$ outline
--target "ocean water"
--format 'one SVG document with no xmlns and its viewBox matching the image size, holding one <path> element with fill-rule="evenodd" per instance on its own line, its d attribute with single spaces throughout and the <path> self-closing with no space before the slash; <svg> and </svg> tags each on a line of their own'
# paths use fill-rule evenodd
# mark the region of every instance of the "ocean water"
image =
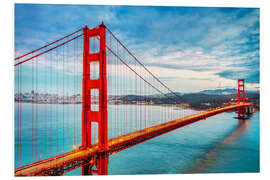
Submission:
<svg viewBox="0 0 270 180">
<path fill-rule="evenodd" d="M 259 113 L 253 114 L 249 120 L 242 120 L 234 119 L 235 112 L 227 112 L 198 122 L 173 131 L 115 154 L 109 157 L 109 174 L 113 175 L 130 174 L 170 174 L 193 173 L 207 173 L 260 172 L 259 159 L 260 155 L 259 151 L 260 143 Z M 47 147 L 46 154 L 44 151 L 44 138 L 39 138 L 35 139 L 35 131 L 32 133 L 32 120 L 34 120 L 33 125 L 36 128 L 35 119 L 32 119 L 32 115 L 35 116 L 35 110 L 33 113 L 31 104 L 24 104 L 23 108 L 21 133 L 22 155 L 21 166 L 43 158 L 71 149 L 74 145 L 78 146 L 80 142 L 80 134 L 76 135 L 76 123 L 79 122 L 78 129 L 80 133 L 80 116 L 81 112 L 80 105 L 65 105 L 64 117 L 68 118 L 69 125 L 69 130 L 65 132 L 66 136 L 62 136 L 61 119 L 63 112 L 59 109 L 58 120 L 55 111 L 56 107 L 48 105 L 39 105 L 38 116 L 44 118 L 43 109 L 47 110 L 51 108 L 54 112 L 46 114 L 47 118 L 52 116 L 52 121 L 45 123 L 43 118 L 39 118 L 37 128 L 40 128 L 38 137 L 42 137 L 47 136 L 46 143 Z M 19 166 L 18 161 L 19 157 L 17 153 L 19 141 L 17 128 L 15 128 L 15 167 Z M 80 168 L 65 174 L 66 175 L 81 175 L 81 170 Z M 163 109 L 155 106 L 154 110 L 157 117 L 157 119 Z M 18 108 L 15 103 L 15 125 L 18 120 L 17 111 Z M 185 110 L 186 113 L 192 114 L 197 112 L 192 110 Z M 53 130 L 42 131 L 45 125 Z M 35 146 L 32 146 L 32 140 L 38 144 L 36 152 Z M 57 124 L 59 129 L 57 134 L 54 135 Z M 78 113 L 78 119 L 76 120 L 77 114 L 73 112 L 75 108 Z M 125 106 L 122 106 L 122 110 L 125 110 Z M 68 136 L 69 142 L 65 141 Z M 112 116 L 117 116 L 114 114 L 108 114 Z M 174 110 L 177 115 L 178 110 Z M 151 107 L 145 106 L 146 109 Z M 70 113 L 67 109 L 70 108 Z"/>
</svg>

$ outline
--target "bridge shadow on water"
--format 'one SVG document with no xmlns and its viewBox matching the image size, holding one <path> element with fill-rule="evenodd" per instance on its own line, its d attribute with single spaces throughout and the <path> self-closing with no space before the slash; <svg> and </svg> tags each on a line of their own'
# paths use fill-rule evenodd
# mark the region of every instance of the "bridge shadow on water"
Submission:
<svg viewBox="0 0 270 180">
<path fill-rule="evenodd" d="M 208 152 L 201 158 L 192 166 L 187 170 L 181 173 L 187 174 L 202 173 L 206 172 L 208 168 L 212 167 L 213 166 L 217 163 L 217 154 L 219 150 L 227 144 L 234 142 L 239 136 L 245 132 L 249 126 L 249 123 L 250 119 L 244 119 L 246 120 L 238 119 L 238 124 L 235 130 L 235 126 L 232 130 L 223 140 L 212 149 Z M 251 118 L 252 114 L 248 117 Z"/>
</svg>

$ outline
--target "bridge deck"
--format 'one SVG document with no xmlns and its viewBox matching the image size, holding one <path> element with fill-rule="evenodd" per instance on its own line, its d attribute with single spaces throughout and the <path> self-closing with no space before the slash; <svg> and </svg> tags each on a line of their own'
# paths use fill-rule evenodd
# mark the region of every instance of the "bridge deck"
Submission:
<svg viewBox="0 0 270 180">
<path fill-rule="evenodd" d="M 109 141 L 108 144 L 108 153 L 113 154 L 120 151 L 140 143 L 168 132 L 184 126 L 198 121 L 217 114 L 229 111 L 241 107 L 253 105 L 250 103 L 245 103 L 243 104 L 236 104 L 228 106 L 210 110 L 200 113 L 196 114 L 172 121 L 159 125 L 147 128 L 143 130 L 132 133 L 118 137 Z M 61 172 L 67 172 L 71 168 L 78 167 L 82 165 L 92 157 L 98 153 L 98 146 L 93 144 L 92 148 L 75 150 L 55 157 L 50 158 L 40 161 L 15 169 L 15 176 L 25 176 L 44 175 L 46 171 L 50 171 L 53 169 L 61 169 Z M 72 166 L 69 164 L 76 164 L 76 166 Z"/>
</svg>

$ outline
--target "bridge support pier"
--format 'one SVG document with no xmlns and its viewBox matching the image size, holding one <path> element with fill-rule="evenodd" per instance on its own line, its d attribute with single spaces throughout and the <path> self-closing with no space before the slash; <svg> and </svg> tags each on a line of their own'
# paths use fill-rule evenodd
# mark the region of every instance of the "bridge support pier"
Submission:
<svg viewBox="0 0 270 180">
<path fill-rule="evenodd" d="M 246 115 L 245 107 L 240 107 L 242 108 L 238 108 L 238 119 L 245 119 L 246 117 L 245 113 Z"/>
<path fill-rule="evenodd" d="M 106 153 L 101 153 L 99 156 L 99 165 L 98 174 L 101 175 L 108 175 L 108 153 L 104 152 Z"/>
<path fill-rule="evenodd" d="M 96 28 L 90 29 L 85 25 L 84 32 L 84 39 L 83 72 L 82 105 L 82 148 L 86 149 L 90 147 L 97 142 L 98 142 L 99 153 L 88 163 L 86 162 L 87 165 L 84 165 L 82 169 L 82 175 L 90 175 L 94 173 L 101 175 L 108 175 L 108 142 L 108 134 L 107 111 L 107 85 L 106 62 L 106 28 L 103 23 Z M 90 75 L 91 67 L 93 62 L 98 63 L 99 69 L 99 74 L 98 79 L 93 79 Z M 98 52 L 91 52 L 92 48 L 90 43 L 90 39 L 95 41 L 99 41 L 99 48 Z M 93 137 L 91 132 L 93 123 L 96 123 L 98 126 L 98 138 L 97 140 Z M 98 110 L 95 108 L 90 108 L 94 103 L 91 102 L 93 96 L 98 96 Z M 97 94 L 90 94 L 95 92 L 93 90 L 97 91 Z M 96 169 L 93 169 L 95 165 Z"/>
<path fill-rule="evenodd" d="M 103 153 L 99 153 L 93 158 L 88 162 L 87 163 L 86 165 L 82 166 L 82 175 L 91 175 L 95 174 L 100 175 L 108 175 L 108 152 L 101 152 Z"/>
<path fill-rule="evenodd" d="M 90 164 L 88 164 L 83 166 L 82 167 L 82 175 L 91 175 L 89 171 L 90 167 Z"/>
</svg>

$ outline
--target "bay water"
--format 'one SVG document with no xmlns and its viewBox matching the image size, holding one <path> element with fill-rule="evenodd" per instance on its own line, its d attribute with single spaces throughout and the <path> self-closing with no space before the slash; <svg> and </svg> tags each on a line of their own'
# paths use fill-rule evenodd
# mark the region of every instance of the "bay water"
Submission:
<svg viewBox="0 0 270 180">
<path fill-rule="evenodd" d="M 227 112 L 208 118 L 173 131 L 127 149 L 113 155 L 109 157 L 109 174 L 113 175 L 130 174 L 170 174 L 193 173 L 226 173 L 259 172 L 260 168 L 259 164 L 260 150 L 260 132 L 259 123 L 260 116 L 258 112 L 252 115 L 249 120 L 240 120 L 233 118 L 236 116 L 235 112 Z M 20 142 L 18 124 L 19 117 L 18 110 L 19 106 L 15 102 L 15 126 L 14 130 L 15 134 L 15 156 L 14 160 L 15 168 L 38 160 L 68 151 L 74 147 L 80 146 L 81 138 L 81 105 L 75 105 L 71 104 L 58 107 L 57 105 L 42 104 L 36 105 L 23 103 L 22 107 L 21 122 L 21 145 L 22 153 L 21 164 L 18 163 L 20 158 L 18 151 Z M 149 108 L 156 110 L 156 120 L 163 109 L 157 106 L 153 107 L 145 106 L 145 109 Z M 110 105 L 109 109 L 119 108 L 121 106 L 123 111 L 131 105 Z M 81 175 L 81 170 L 80 168 L 65 174 L 66 175 Z M 184 114 L 193 114 L 198 112 L 193 110 L 187 109 Z M 46 135 L 46 154 L 44 151 L 45 142 L 44 135 Z M 176 114 L 182 110 L 172 109 Z M 63 130 L 68 126 L 70 130 L 63 132 Z M 65 116 L 65 122 L 62 122 L 62 116 Z M 112 111 L 109 115 L 114 116 Z M 136 120 L 131 117 L 130 121 Z M 35 128 L 40 130 L 35 132 Z M 39 119 L 36 122 L 37 115 Z M 112 127 L 108 126 L 113 131 Z M 57 128 L 57 134 L 55 134 Z M 44 138 L 35 138 L 40 137 Z"/>
</svg>

